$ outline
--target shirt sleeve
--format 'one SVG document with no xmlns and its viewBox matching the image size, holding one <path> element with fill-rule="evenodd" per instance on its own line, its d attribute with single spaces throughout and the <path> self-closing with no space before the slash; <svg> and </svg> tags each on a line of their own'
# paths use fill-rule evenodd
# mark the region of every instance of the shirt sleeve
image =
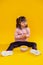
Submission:
<svg viewBox="0 0 43 65">
<path fill-rule="evenodd" d="M 30 28 L 27 28 L 26 30 L 27 32 L 26 37 L 29 37 L 30 35 Z"/>
<path fill-rule="evenodd" d="M 18 39 L 22 36 L 18 34 L 20 30 L 18 29 L 16 29 L 15 34 L 16 35 L 14 35 L 16 39 Z"/>
</svg>

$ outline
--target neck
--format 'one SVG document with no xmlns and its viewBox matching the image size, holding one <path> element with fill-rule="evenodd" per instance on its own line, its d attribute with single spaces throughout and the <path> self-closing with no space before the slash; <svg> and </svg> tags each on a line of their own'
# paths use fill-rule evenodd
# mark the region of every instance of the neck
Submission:
<svg viewBox="0 0 43 65">
<path fill-rule="evenodd" d="M 21 29 L 25 28 L 26 27 L 21 27 Z"/>
</svg>

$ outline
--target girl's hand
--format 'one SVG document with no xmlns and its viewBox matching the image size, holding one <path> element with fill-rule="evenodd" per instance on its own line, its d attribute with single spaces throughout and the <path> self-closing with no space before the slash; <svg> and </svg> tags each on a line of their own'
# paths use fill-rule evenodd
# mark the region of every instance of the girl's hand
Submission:
<svg viewBox="0 0 43 65">
<path fill-rule="evenodd" d="M 25 38 L 26 38 L 26 34 L 25 33 L 20 37 Z"/>
</svg>

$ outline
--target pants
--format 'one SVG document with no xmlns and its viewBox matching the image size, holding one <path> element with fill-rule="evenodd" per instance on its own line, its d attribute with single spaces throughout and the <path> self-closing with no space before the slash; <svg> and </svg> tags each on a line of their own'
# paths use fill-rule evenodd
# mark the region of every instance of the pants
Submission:
<svg viewBox="0 0 43 65">
<path fill-rule="evenodd" d="M 15 41 L 17 42 L 12 42 L 8 48 L 7 51 L 10 51 L 17 47 L 19 47 L 23 45 L 30 47 L 33 47 L 31 48 L 37 50 L 37 46 L 35 42 L 31 42 L 23 41 L 25 42 L 19 41 Z"/>
</svg>

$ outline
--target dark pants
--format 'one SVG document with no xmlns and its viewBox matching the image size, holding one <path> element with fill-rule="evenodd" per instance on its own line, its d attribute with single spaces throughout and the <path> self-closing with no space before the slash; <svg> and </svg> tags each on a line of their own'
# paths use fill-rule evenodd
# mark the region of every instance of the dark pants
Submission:
<svg viewBox="0 0 43 65">
<path fill-rule="evenodd" d="M 37 46 L 35 42 L 31 42 L 23 41 L 25 42 L 19 41 L 15 42 L 12 42 L 8 48 L 7 51 L 10 51 L 17 47 L 19 47 L 23 45 L 30 47 L 33 47 L 31 48 L 37 50 Z"/>
</svg>

